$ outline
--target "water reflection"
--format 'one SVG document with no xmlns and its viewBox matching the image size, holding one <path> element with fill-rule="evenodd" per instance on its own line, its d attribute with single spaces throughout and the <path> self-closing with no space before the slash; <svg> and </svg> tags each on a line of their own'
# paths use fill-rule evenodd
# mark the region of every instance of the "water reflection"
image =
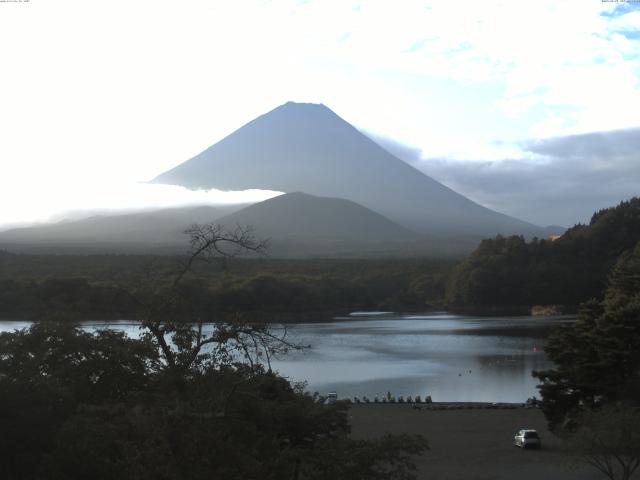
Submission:
<svg viewBox="0 0 640 480">
<path fill-rule="evenodd" d="M 341 397 L 363 396 L 382 398 L 388 392 L 396 395 L 431 395 L 434 401 L 490 401 L 521 402 L 537 394 L 536 381 L 531 375 L 531 370 L 547 368 L 549 364 L 543 353 L 544 340 L 553 327 L 570 319 L 554 317 L 476 317 L 445 314 L 396 316 L 391 315 L 367 317 L 361 314 L 357 318 L 341 317 L 338 322 L 296 324 L 290 327 L 290 336 L 301 343 L 310 344 L 312 348 L 302 352 L 295 352 L 274 362 L 275 369 L 293 380 L 307 380 L 311 391 L 327 392 L 335 389 Z"/>
</svg>

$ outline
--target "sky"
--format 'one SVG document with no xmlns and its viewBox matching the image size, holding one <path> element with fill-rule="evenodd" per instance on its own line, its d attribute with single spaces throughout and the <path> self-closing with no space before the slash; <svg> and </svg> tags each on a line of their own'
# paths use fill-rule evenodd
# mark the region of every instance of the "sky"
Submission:
<svg viewBox="0 0 640 480">
<path fill-rule="evenodd" d="M 252 119 L 287 101 L 324 103 L 343 118 L 379 140 L 418 169 L 485 206 L 542 225 L 587 222 L 594 209 L 610 206 L 640 191 L 640 2 L 588 0 L 349 1 L 313 0 L 305 1 L 21 0 L 0 3 L 0 227 L 61 218 L 80 211 L 261 200 L 277 192 L 193 192 L 180 188 L 142 183 L 198 153 Z"/>
</svg>

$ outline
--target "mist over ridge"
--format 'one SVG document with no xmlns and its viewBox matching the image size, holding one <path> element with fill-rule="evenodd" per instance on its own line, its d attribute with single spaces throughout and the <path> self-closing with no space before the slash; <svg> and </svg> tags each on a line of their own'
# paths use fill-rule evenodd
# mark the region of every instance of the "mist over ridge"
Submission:
<svg viewBox="0 0 640 480">
<path fill-rule="evenodd" d="M 292 192 L 250 205 L 205 206 L 172 208 L 141 212 L 91 216 L 83 219 L 9 230 L 0 233 L 0 249 L 25 253 L 80 253 L 87 254 L 122 253 L 181 254 L 187 250 L 189 238 L 184 231 L 194 224 L 217 224 L 230 231 L 240 228 L 249 230 L 255 239 L 268 241 L 268 256 L 279 258 L 339 257 L 354 258 L 423 256 L 452 258 L 461 256 L 475 247 L 475 242 L 467 239 L 443 241 L 438 238 L 414 232 L 369 209 L 349 200 L 314 196 L 298 192 Z"/>
</svg>

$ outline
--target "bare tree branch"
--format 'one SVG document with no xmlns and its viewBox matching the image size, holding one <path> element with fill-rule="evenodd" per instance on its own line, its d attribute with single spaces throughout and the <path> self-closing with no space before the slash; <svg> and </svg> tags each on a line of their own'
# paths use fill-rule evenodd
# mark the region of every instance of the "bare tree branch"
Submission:
<svg viewBox="0 0 640 480">
<path fill-rule="evenodd" d="M 204 322 L 195 310 L 195 306 L 184 298 L 183 286 L 188 275 L 192 277 L 197 262 L 222 261 L 225 265 L 231 259 L 244 254 L 265 255 L 268 242 L 264 240 L 255 240 L 252 229 L 237 226 L 231 231 L 217 224 L 191 225 L 185 232 L 189 237 L 190 250 L 167 284 L 154 277 L 155 272 L 150 268 L 144 272 L 148 282 L 141 282 L 143 287 L 153 287 L 145 293 L 151 300 L 136 298 L 136 302 L 144 308 L 140 327 L 148 331 L 159 347 L 165 360 L 167 368 L 185 373 L 194 368 L 200 368 L 204 365 L 220 365 L 236 361 L 239 354 L 254 368 L 264 356 L 271 371 L 271 357 L 275 354 L 285 353 L 292 349 L 298 350 L 303 347 L 286 340 L 286 327 L 281 335 L 274 334 L 266 325 L 243 322 L 238 315 L 231 322 L 211 321 L 213 332 L 204 333 Z"/>
</svg>

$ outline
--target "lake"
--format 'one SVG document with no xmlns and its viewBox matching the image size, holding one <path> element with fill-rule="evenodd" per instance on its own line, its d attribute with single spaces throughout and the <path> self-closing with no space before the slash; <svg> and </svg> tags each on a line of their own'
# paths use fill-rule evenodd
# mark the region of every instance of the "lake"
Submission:
<svg viewBox="0 0 640 480">
<path fill-rule="evenodd" d="M 539 396 L 531 371 L 550 367 L 543 350 L 545 339 L 553 327 L 573 320 L 566 317 L 482 317 L 442 313 L 418 315 L 405 315 L 381 312 L 357 312 L 325 322 L 296 323 L 287 325 L 289 340 L 311 346 L 300 352 L 293 352 L 272 362 L 273 368 L 293 381 L 308 381 L 308 391 L 324 393 L 335 390 L 340 398 L 362 396 L 383 398 L 389 392 L 395 396 L 430 395 L 434 401 L 524 402 L 529 396 Z M 139 329 L 129 321 L 107 323 L 86 322 L 86 328 L 100 328 L 108 326 L 136 335 Z M 28 326 L 29 322 L 0 321 L 0 332 Z"/>
<path fill-rule="evenodd" d="M 543 352 L 545 340 L 552 327 L 572 320 L 565 317 L 479 317 L 444 314 L 410 315 L 379 314 L 370 315 L 362 314 L 339 318 L 327 323 L 300 323 L 289 326 L 289 337 L 312 347 L 307 351 L 292 353 L 274 363 L 274 369 L 293 380 L 307 380 L 309 390 L 324 393 L 335 389 L 341 398 L 354 396 L 383 397 L 389 392 L 393 395 L 431 395 L 434 401 L 522 402 L 534 395 L 539 396 L 536 388 L 537 380 L 531 376 L 531 371 L 551 367 Z"/>
</svg>

